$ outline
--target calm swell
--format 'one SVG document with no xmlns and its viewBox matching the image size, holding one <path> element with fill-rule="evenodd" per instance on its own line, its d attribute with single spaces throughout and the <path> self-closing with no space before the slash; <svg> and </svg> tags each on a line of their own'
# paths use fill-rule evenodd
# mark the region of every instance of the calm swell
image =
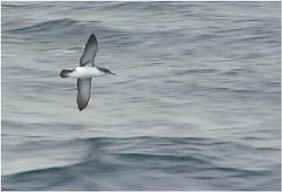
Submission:
<svg viewBox="0 0 282 192">
<path fill-rule="evenodd" d="M 281 49 L 280 2 L 21 2 L 3 2 L 2 7 L 2 63 L 1 67 L 2 111 L 2 190 L 265 190 L 281 190 L 281 184 Z M 62 69 L 77 66 L 85 42 L 91 33 L 95 33 L 99 42 L 99 51 L 96 58 L 96 65 L 107 67 L 119 75 L 115 77 L 96 78 L 93 82 L 92 97 L 85 111 L 79 112 L 76 105 L 76 81 L 68 79 L 60 79 L 59 74 Z"/>
</svg>

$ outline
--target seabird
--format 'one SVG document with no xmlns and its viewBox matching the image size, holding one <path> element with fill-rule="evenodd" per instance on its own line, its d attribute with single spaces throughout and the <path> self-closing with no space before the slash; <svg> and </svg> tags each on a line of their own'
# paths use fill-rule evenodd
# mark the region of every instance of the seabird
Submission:
<svg viewBox="0 0 282 192">
<path fill-rule="evenodd" d="M 98 42 L 96 36 L 93 34 L 91 34 L 85 46 L 84 51 L 81 57 L 80 58 L 79 66 L 78 66 L 73 69 L 63 69 L 60 74 L 62 78 L 72 77 L 73 78 L 77 78 L 77 102 L 78 108 L 81 112 L 87 106 L 90 98 L 91 90 L 91 84 L 92 78 L 109 74 L 112 75 L 116 75 L 108 69 L 96 66 L 94 62 L 96 54 L 98 50 Z"/>
</svg>

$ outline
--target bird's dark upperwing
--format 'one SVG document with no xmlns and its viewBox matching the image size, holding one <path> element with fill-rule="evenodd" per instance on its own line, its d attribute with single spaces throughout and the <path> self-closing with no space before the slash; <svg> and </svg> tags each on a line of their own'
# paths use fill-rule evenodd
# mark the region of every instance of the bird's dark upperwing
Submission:
<svg viewBox="0 0 282 192">
<path fill-rule="evenodd" d="M 93 66 L 95 65 L 94 62 L 96 54 L 98 50 L 98 42 L 96 36 L 93 34 L 91 34 L 85 46 L 83 54 L 80 59 L 80 66 L 83 66 L 91 64 Z"/>
<path fill-rule="evenodd" d="M 91 92 L 91 78 L 87 79 L 78 79 L 77 82 L 77 90 L 78 88 L 77 97 L 77 104 L 80 111 L 84 109 L 87 105 L 89 101 Z"/>
</svg>

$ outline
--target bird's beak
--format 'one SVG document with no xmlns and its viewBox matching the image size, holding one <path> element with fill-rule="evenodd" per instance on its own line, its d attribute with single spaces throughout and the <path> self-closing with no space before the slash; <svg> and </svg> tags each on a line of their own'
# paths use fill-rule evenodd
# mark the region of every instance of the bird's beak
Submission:
<svg viewBox="0 0 282 192">
<path fill-rule="evenodd" d="M 109 74 L 114 75 L 115 75 L 117 74 L 110 71 Z"/>
</svg>

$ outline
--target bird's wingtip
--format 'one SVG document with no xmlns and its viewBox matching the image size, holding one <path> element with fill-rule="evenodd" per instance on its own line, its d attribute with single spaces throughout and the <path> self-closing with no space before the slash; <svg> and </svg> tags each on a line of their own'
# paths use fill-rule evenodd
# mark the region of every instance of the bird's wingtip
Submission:
<svg viewBox="0 0 282 192">
<path fill-rule="evenodd" d="M 96 35 L 93 33 L 92 33 L 89 38 L 90 39 L 96 39 L 97 41 Z"/>
<path fill-rule="evenodd" d="M 78 108 L 80 112 L 84 109 L 83 106 L 82 108 Z"/>
</svg>

